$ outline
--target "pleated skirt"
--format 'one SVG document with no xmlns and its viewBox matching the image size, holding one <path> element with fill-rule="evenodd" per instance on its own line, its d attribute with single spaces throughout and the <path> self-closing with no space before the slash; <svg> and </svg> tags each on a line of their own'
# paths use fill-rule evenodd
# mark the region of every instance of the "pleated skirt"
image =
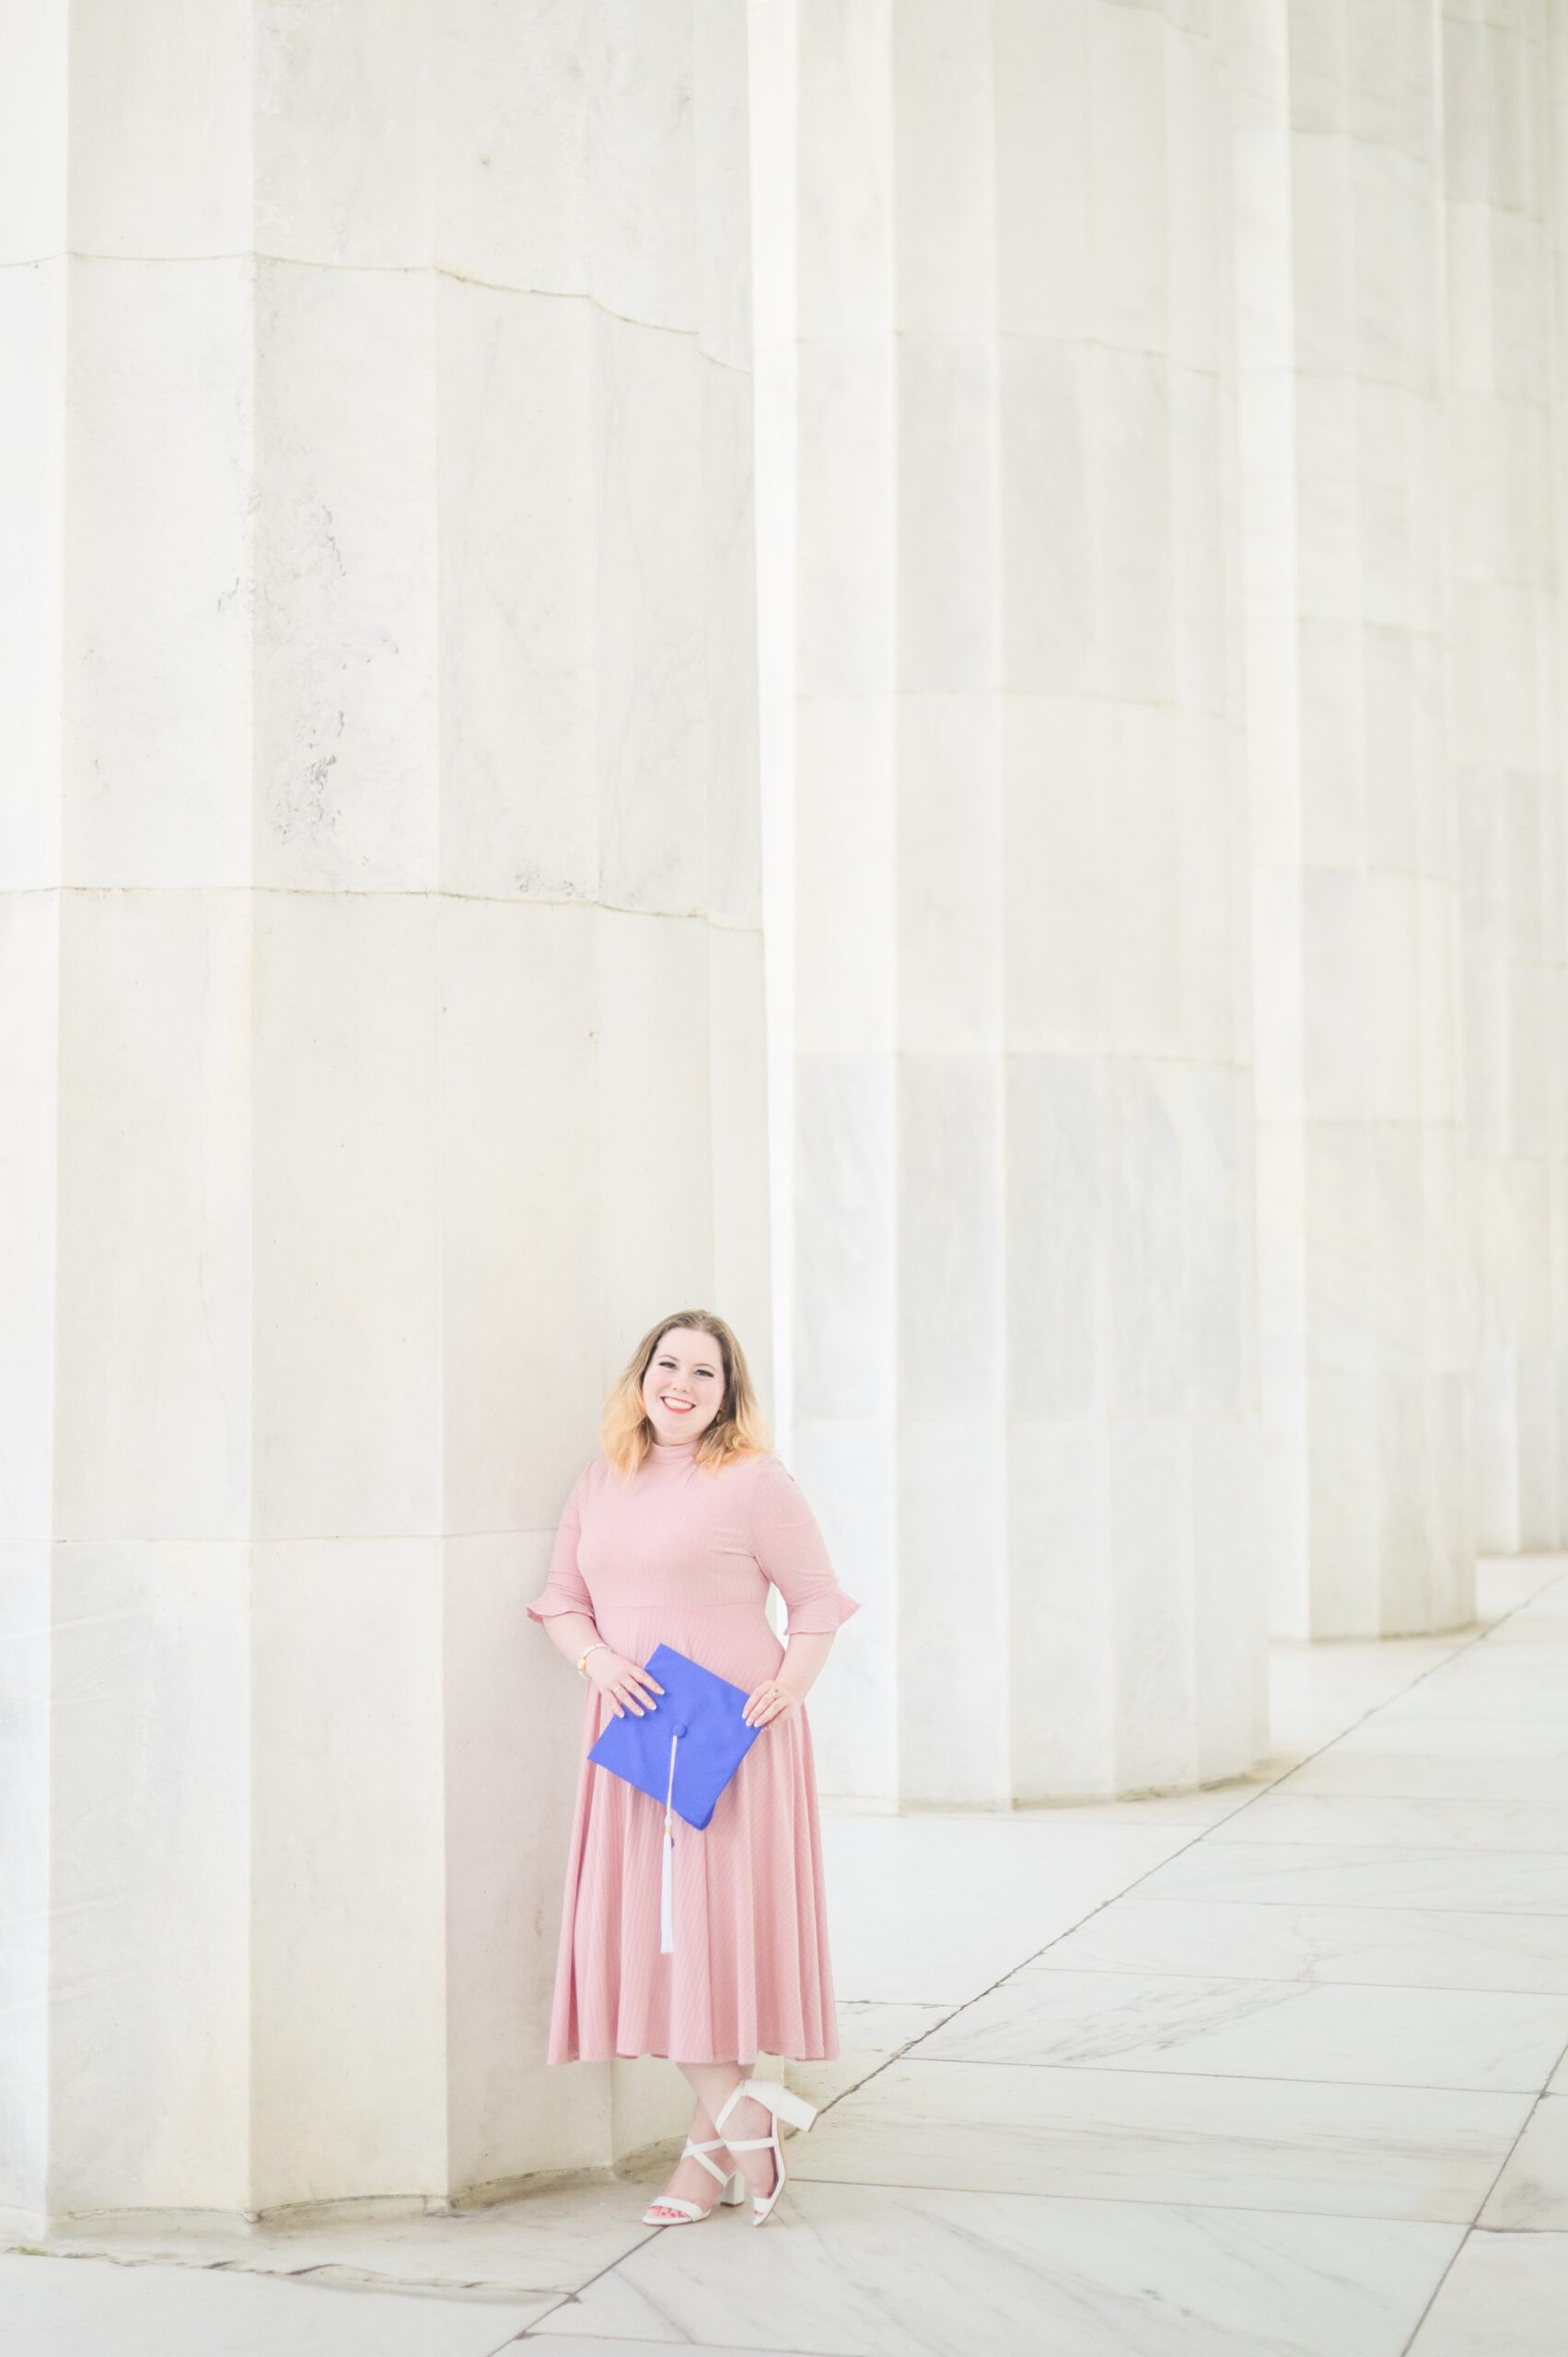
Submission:
<svg viewBox="0 0 1568 2357">
<path fill-rule="evenodd" d="M 653 2055 L 678 2061 L 752 2061 L 760 2053 L 802 2061 L 839 2056 L 814 1758 L 806 1713 L 761 1731 L 701 1830 L 675 1817 L 672 1875 L 673 1951 L 659 1948 L 664 1805 L 586 1757 L 615 1710 L 610 1699 L 590 1686 L 586 1703 L 581 1764 L 566 1867 L 548 2060 L 556 2062 Z M 747 1690 L 777 1673 L 784 1651 L 763 1614 L 752 1608 L 633 1605 L 597 1613 L 605 1642 L 641 1664 L 664 1642 Z"/>
</svg>

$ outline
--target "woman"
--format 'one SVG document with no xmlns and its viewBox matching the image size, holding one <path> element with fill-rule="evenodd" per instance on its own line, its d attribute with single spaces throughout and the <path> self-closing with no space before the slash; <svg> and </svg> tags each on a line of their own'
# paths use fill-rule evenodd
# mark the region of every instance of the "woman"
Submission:
<svg viewBox="0 0 1568 2357">
<path fill-rule="evenodd" d="M 551 2062 L 656 2054 L 679 2064 L 697 2099 L 685 2149 L 647 2223 L 694 2223 L 751 2185 L 755 2224 L 770 2214 L 784 2180 L 775 2115 L 810 2124 L 811 2107 L 749 2072 L 758 2051 L 806 2060 L 838 2056 L 813 1755 L 804 1704 L 841 1623 L 860 1607 L 839 1585 L 815 1518 L 791 1475 L 769 1447 L 741 1347 L 720 1317 L 695 1310 L 662 1321 L 645 1336 L 607 1401 L 599 1457 L 578 1476 L 561 1519 L 544 1592 L 527 1608 L 587 1679 L 584 1755 L 614 1715 L 657 1710 L 660 1686 L 642 1665 L 662 1642 L 746 1691 L 745 1721 L 760 1730 L 702 1831 L 673 1817 L 673 1951 L 659 1945 L 664 1805 L 583 1758 L 571 1836 L 548 2058 Z M 764 1613 L 771 1581 L 788 1607 L 788 1643 L 782 1647 Z"/>
</svg>

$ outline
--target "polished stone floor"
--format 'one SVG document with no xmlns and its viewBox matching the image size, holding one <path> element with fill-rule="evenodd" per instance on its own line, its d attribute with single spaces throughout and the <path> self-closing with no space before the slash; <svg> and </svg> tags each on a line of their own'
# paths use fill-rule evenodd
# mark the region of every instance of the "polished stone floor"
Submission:
<svg viewBox="0 0 1568 2357">
<path fill-rule="evenodd" d="M 809 2135 L 789 2137 L 790 2189 L 761 2235 L 738 2210 L 691 2229 L 641 2226 L 642 2185 L 663 2180 L 668 2155 L 652 2154 L 634 2181 L 602 2177 L 458 2216 L 347 2222 L 242 2237 L 123 2235 L 0 2255 L 0 2351 L 17 2357 L 487 2357 L 499 2351 L 648 2357 L 659 2350 L 884 2357 L 1568 2357 L 1568 1560 L 1544 1558 L 1482 1567 L 1482 1623 L 1450 1639 L 1277 1650 L 1272 1757 L 1251 1781 L 1175 1799 L 985 1817 L 828 1813 L 830 1890 L 842 2059 L 788 2072 L 824 2107 Z"/>
</svg>

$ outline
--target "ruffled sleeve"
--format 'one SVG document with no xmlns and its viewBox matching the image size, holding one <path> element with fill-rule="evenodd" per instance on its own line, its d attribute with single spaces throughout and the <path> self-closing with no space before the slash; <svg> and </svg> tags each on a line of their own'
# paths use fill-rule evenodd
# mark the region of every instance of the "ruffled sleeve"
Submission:
<svg viewBox="0 0 1568 2357">
<path fill-rule="evenodd" d="M 756 1470 L 751 1492 L 751 1547 L 758 1563 L 786 1601 L 788 1634 L 832 1632 L 861 1606 L 840 1585 L 819 1525 L 800 1488 L 781 1459 L 769 1455 Z"/>
<path fill-rule="evenodd" d="M 540 1595 L 527 1605 L 528 1615 L 538 1621 L 571 1612 L 593 1616 L 593 1602 L 577 1563 L 581 1508 L 587 1475 L 586 1470 L 573 1486 L 561 1517 L 552 1552 L 546 1584 Z"/>
</svg>

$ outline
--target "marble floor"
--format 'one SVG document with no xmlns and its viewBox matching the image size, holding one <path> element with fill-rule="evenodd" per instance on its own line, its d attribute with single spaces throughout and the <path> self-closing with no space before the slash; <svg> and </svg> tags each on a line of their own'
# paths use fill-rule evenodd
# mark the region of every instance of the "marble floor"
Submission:
<svg viewBox="0 0 1568 2357">
<path fill-rule="evenodd" d="M 657 2350 L 835 2357 L 1568 2357 L 1568 1558 L 1484 1565 L 1479 1626 L 1445 1639 L 1277 1649 L 1272 1758 L 1247 1782 L 1169 1799 L 980 1817 L 826 1813 L 842 2059 L 787 2072 L 823 2107 L 809 2136 L 789 2136 L 790 2185 L 776 2218 L 753 2239 L 747 2211 L 719 2212 L 701 2229 L 642 2227 L 642 2187 L 663 2181 L 669 2156 L 456 2216 L 343 2222 L 241 2237 L 99 2234 L 0 2254 L 0 2351 L 21 2357 L 651 2357 Z"/>
</svg>

